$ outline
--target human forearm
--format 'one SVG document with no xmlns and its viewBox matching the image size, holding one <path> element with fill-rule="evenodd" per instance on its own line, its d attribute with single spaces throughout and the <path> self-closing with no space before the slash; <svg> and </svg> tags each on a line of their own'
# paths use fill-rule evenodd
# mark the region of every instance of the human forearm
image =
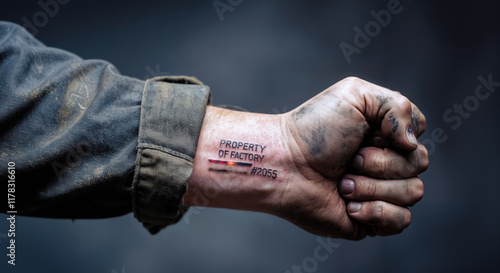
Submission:
<svg viewBox="0 0 500 273">
<path fill-rule="evenodd" d="M 204 206 L 258 211 L 273 213 L 278 203 L 279 197 L 277 188 L 283 187 L 288 179 L 290 163 L 287 159 L 288 150 L 283 140 L 280 115 L 268 115 L 234 111 L 208 106 L 201 132 L 194 163 L 193 173 L 188 184 L 188 188 L 183 201 L 184 205 Z"/>
</svg>

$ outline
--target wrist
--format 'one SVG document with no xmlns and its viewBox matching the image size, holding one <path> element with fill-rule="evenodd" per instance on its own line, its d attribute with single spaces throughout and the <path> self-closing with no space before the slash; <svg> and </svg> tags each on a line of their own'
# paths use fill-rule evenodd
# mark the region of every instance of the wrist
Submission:
<svg viewBox="0 0 500 273">
<path fill-rule="evenodd" d="M 283 134 L 281 130 L 282 115 L 268 115 L 234 111 L 208 106 L 201 131 L 191 177 L 188 183 L 188 188 L 183 200 L 184 205 L 215 207 L 257 211 L 275 214 L 280 205 L 280 193 L 288 178 L 289 163 L 287 146 L 283 140 Z"/>
</svg>

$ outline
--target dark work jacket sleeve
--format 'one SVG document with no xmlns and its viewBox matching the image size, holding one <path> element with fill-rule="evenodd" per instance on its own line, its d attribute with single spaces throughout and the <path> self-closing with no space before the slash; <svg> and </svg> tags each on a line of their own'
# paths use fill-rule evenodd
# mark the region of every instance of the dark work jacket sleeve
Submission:
<svg viewBox="0 0 500 273">
<path fill-rule="evenodd" d="M 155 233 L 166 226 L 179 220 L 185 208 L 180 205 L 191 172 L 197 143 L 206 107 L 210 98 L 208 87 L 191 77 L 159 77 L 145 81 L 123 76 L 108 62 L 97 60 L 84 60 L 68 52 L 43 45 L 22 28 L 14 24 L 0 21 L 0 163 L 1 199 L 0 212 L 14 212 L 20 215 L 61 218 L 98 218 L 122 215 L 133 211 L 135 216 L 150 232 Z M 8 191 L 15 200 L 8 205 Z"/>
</svg>

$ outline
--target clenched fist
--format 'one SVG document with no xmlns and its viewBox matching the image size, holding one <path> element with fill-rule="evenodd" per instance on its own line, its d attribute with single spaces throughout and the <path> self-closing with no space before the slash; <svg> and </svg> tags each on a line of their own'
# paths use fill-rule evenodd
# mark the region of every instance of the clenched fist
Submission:
<svg viewBox="0 0 500 273">
<path fill-rule="evenodd" d="M 399 233 L 410 224 L 411 214 L 408 208 L 423 197 L 423 182 L 416 176 L 425 170 L 428 164 L 427 151 L 416 139 L 425 131 L 425 119 L 416 106 L 400 94 L 359 79 L 351 77 L 344 79 L 288 113 L 277 115 L 268 115 L 233 111 L 209 106 L 204 121 L 194 164 L 194 169 L 183 201 L 185 205 L 220 207 L 266 212 L 284 218 L 306 230 L 319 235 L 357 240 L 369 235 L 387 235 Z"/>
</svg>

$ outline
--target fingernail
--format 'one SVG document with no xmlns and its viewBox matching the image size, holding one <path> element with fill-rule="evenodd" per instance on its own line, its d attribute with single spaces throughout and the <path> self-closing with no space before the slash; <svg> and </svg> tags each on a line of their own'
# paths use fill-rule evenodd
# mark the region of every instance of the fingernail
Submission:
<svg viewBox="0 0 500 273">
<path fill-rule="evenodd" d="M 362 204 L 358 202 L 350 202 L 347 207 L 347 211 L 350 213 L 355 213 L 360 211 Z"/>
<path fill-rule="evenodd" d="M 410 125 L 407 130 L 407 135 L 408 141 L 412 143 L 413 144 L 417 145 L 417 141 L 412 129 Z"/>
<path fill-rule="evenodd" d="M 352 168 L 356 170 L 361 170 L 363 167 L 363 157 L 361 155 L 357 154 L 356 154 L 353 159 L 352 162 Z"/>
<path fill-rule="evenodd" d="M 353 192 L 354 190 L 354 181 L 350 179 L 343 178 L 341 181 L 340 188 L 340 192 L 343 194 L 349 194 Z"/>
</svg>

